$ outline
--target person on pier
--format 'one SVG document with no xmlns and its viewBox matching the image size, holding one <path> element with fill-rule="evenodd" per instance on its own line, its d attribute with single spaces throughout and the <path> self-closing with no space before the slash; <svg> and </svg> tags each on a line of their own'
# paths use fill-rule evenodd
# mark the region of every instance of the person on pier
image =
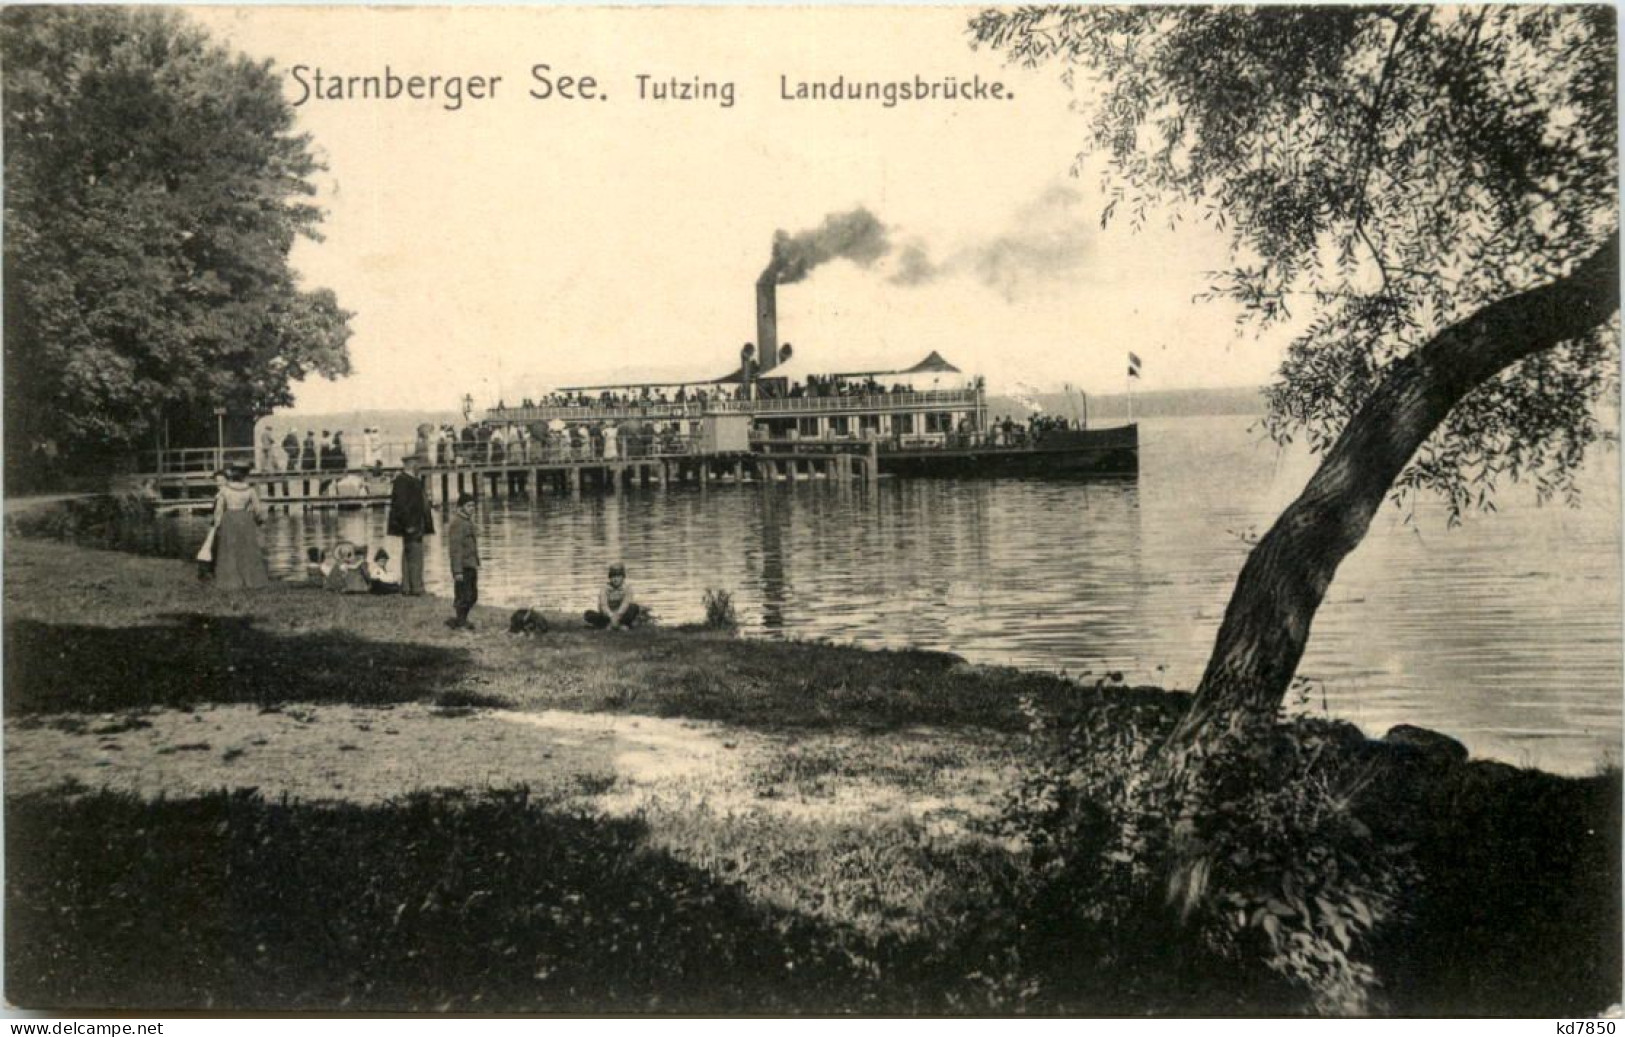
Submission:
<svg viewBox="0 0 1625 1037">
<path fill-rule="evenodd" d="M 317 445 L 314 430 L 307 430 L 301 454 L 300 468 L 303 472 L 316 470 L 318 460 Z"/>
<path fill-rule="evenodd" d="M 262 429 L 259 435 L 259 444 L 260 464 L 263 471 L 278 472 L 283 468 L 282 460 L 279 455 L 273 430 L 270 426 L 266 425 Z"/>
<path fill-rule="evenodd" d="M 217 494 L 215 502 L 213 554 L 215 585 L 224 590 L 251 590 L 265 588 L 270 582 L 266 563 L 260 547 L 258 527 L 265 519 L 265 508 L 257 493 L 247 482 L 247 467 L 241 464 L 231 464 L 226 471 L 226 481 Z"/>
<path fill-rule="evenodd" d="M 597 609 L 584 612 L 584 618 L 587 625 L 596 629 L 622 630 L 631 628 L 643 617 L 643 611 L 636 602 L 632 589 L 626 582 L 626 570 L 622 563 L 613 563 L 608 570 L 608 582 L 599 592 Z"/>
<path fill-rule="evenodd" d="M 465 492 L 459 495 L 458 506 L 448 525 L 446 536 L 450 566 L 454 581 L 454 617 L 447 621 L 447 627 L 471 632 L 474 628 L 467 617 L 478 600 L 478 575 L 480 564 L 477 537 L 472 520 L 476 504 L 475 495 Z"/>
<path fill-rule="evenodd" d="M 421 457 L 415 453 L 403 458 L 403 470 L 396 476 L 392 488 L 386 533 L 402 539 L 402 560 L 401 591 L 404 596 L 420 596 L 425 593 L 423 578 L 424 552 L 424 537 L 435 532 L 432 512 L 429 506 L 426 489 L 417 473 Z"/>
</svg>

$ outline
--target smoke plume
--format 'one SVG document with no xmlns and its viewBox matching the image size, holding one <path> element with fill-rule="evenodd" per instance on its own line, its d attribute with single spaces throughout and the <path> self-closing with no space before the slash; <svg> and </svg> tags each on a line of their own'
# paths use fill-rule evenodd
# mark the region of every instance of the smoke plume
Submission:
<svg viewBox="0 0 1625 1037">
<path fill-rule="evenodd" d="M 984 240 L 970 242 L 941 261 L 934 260 L 923 243 L 913 242 L 902 249 L 890 282 L 905 286 L 917 286 L 951 275 L 968 274 L 1013 301 L 1044 285 L 1080 272 L 1088 256 L 1089 221 L 1082 209 L 1082 197 L 1067 185 L 1056 185 L 1018 212 L 1009 228 Z"/>
<path fill-rule="evenodd" d="M 852 211 L 828 215 L 819 227 L 793 235 L 781 229 L 775 234 L 771 259 L 759 278 L 757 283 L 786 284 L 802 281 L 816 267 L 836 258 L 845 258 L 864 267 L 871 266 L 890 252 L 891 246 L 886 228 L 872 213 L 861 207 Z"/>
<path fill-rule="evenodd" d="M 889 229 L 872 213 L 861 207 L 848 212 L 831 214 L 816 228 L 792 235 L 781 229 L 775 234 L 771 259 L 757 281 L 761 285 L 791 284 L 805 279 L 817 266 L 841 257 L 868 269 L 887 257 L 895 257 L 886 280 L 900 286 L 920 286 L 951 276 L 969 275 L 1012 301 L 1082 271 L 1088 258 L 1091 226 L 1080 194 L 1068 185 L 1056 184 L 1018 212 L 1006 229 L 986 239 L 971 241 L 938 260 L 924 241 L 915 239 L 894 247 Z"/>
</svg>

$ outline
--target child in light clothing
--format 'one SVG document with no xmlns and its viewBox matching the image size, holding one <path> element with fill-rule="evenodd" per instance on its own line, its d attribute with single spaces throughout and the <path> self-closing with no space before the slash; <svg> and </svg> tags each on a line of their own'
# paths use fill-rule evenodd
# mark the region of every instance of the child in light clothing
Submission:
<svg viewBox="0 0 1625 1037">
<path fill-rule="evenodd" d="M 584 618 L 588 626 L 598 629 L 627 629 L 636 624 L 643 614 L 636 600 L 632 590 L 626 582 L 626 571 L 624 565 L 616 563 L 609 567 L 607 583 L 599 592 L 597 609 L 585 611 Z"/>
</svg>

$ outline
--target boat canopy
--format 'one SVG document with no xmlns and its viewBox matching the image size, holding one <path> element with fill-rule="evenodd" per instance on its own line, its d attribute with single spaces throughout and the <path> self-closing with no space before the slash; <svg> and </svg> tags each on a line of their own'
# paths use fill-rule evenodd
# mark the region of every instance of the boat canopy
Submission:
<svg viewBox="0 0 1625 1037">
<path fill-rule="evenodd" d="M 843 369 L 833 371 L 826 367 L 818 367 L 803 354 L 799 353 L 765 373 L 764 377 L 785 378 L 792 382 L 803 382 L 810 376 L 841 378 L 890 377 L 924 374 L 960 374 L 960 369 L 934 350 L 914 364 L 898 363 L 896 357 L 844 363 Z M 743 379 L 738 365 L 720 377 L 701 379 L 649 379 L 617 383 L 557 387 L 557 392 L 592 392 L 739 384 Z"/>
<path fill-rule="evenodd" d="M 810 376 L 834 378 L 894 377 L 921 374 L 959 374 L 961 370 L 934 350 L 922 359 L 912 364 L 899 363 L 895 357 L 868 361 L 845 362 L 837 370 L 831 370 L 827 363 L 810 360 L 804 353 L 798 353 L 788 360 L 761 374 L 760 377 L 784 378 L 792 382 L 803 382 Z M 714 381 L 719 384 L 737 384 L 741 379 L 741 373 L 737 368 Z"/>
<path fill-rule="evenodd" d="M 572 386 L 561 386 L 551 391 L 557 392 L 593 392 L 650 388 L 671 388 L 717 384 L 727 379 L 651 379 L 645 380 L 607 384 Z M 733 381 L 739 381 L 735 371 Z"/>
</svg>

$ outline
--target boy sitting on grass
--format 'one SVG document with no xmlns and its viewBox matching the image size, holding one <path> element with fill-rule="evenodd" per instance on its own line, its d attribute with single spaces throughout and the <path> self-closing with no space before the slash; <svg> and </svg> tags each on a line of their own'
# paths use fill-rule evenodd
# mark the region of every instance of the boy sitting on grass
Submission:
<svg viewBox="0 0 1625 1037">
<path fill-rule="evenodd" d="M 608 568 L 608 583 L 599 591 L 597 610 L 587 610 L 583 615 L 588 626 L 598 629 L 628 629 L 637 623 L 643 614 L 631 589 L 626 583 L 626 573 L 624 565 L 616 562 Z"/>
<path fill-rule="evenodd" d="M 387 550 L 381 547 L 375 552 L 372 564 L 368 572 L 371 593 L 377 595 L 386 595 L 400 593 L 400 583 L 398 575 L 392 572 L 389 567 L 390 556 Z"/>
</svg>

